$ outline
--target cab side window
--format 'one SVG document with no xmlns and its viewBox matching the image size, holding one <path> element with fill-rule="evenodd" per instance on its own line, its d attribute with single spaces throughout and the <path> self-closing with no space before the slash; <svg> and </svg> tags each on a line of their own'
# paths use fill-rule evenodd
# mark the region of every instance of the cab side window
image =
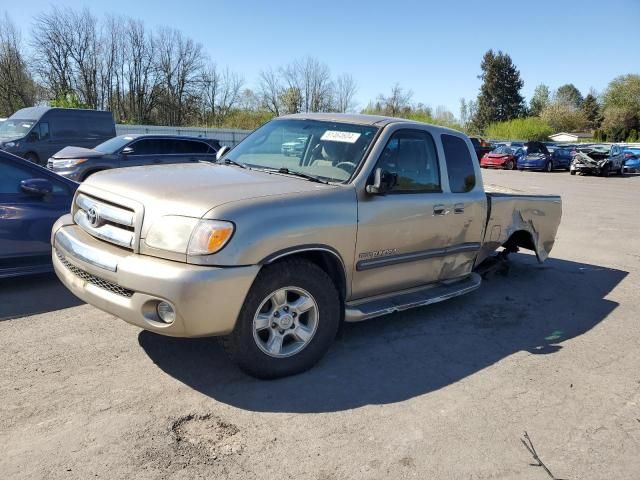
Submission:
<svg viewBox="0 0 640 480">
<path fill-rule="evenodd" d="M 49 134 L 49 126 L 48 122 L 41 122 L 39 125 L 39 129 L 40 135 L 39 139 L 42 140 L 48 140 L 50 135 Z"/>
<path fill-rule="evenodd" d="M 377 167 L 397 175 L 397 184 L 392 188 L 391 193 L 422 193 L 441 192 L 440 174 L 436 149 L 432 136 L 428 132 L 419 130 L 399 130 L 393 134 L 384 149 L 378 162 Z"/>
<path fill-rule="evenodd" d="M 444 134 L 441 136 L 447 168 L 450 187 L 452 193 L 465 193 L 470 191 L 476 186 L 476 180 L 474 164 L 470 154 L 469 148 L 463 138 L 452 135 Z"/>
</svg>

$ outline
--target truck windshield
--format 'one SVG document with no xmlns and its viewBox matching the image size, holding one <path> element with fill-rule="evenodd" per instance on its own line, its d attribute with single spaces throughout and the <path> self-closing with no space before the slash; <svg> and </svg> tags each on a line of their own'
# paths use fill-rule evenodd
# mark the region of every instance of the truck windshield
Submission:
<svg viewBox="0 0 640 480">
<path fill-rule="evenodd" d="M 362 160 L 378 129 L 374 127 L 353 124 L 311 120 L 288 120 L 274 120 L 259 128 L 225 156 L 229 160 L 255 168 L 271 169 L 302 173 L 333 182 L 346 182 Z"/>
<path fill-rule="evenodd" d="M 0 137 L 7 138 L 20 138 L 26 136 L 28 132 L 32 129 L 36 122 L 35 120 L 8 119 L 0 123 Z"/>
</svg>

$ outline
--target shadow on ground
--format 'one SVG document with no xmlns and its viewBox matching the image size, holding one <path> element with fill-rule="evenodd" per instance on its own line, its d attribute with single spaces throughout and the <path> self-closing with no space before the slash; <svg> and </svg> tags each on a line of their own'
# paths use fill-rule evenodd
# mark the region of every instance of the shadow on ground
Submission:
<svg viewBox="0 0 640 480">
<path fill-rule="evenodd" d="M 79 305 L 84 303 L 67 290 L 53 273 L 43 274 L 0 280 L 0 321 L 26 316 L 49 312 Z"/>
<path fill-rule="evenodd" d="M 326 357 L 314 369 L 300 375 L 274 381 L 259 381 L 246 376 L 230 363 L 214 339 L 176 339 L 145 332 L 139 334 L 139 343 L 153 361 L 165 372 L 187 385 L 221 402 L 251 411 L 292 412 L 322 412 L 346 410 L 365 405 L 398 402 L 442 388 L 477 372 L 519 351 L 526 351 L 536 355 L 549 355 L 562 349 L 565 341 L 585 333 L 607 317 L 619 304 L 604 297 L 628 274 L 622 271 L 555 259 L 538 266 L 530 255 L 513 255 L 509 276 L 493 276 L 475 293 L 432 306 L 347 326 Z"/>
</svg>

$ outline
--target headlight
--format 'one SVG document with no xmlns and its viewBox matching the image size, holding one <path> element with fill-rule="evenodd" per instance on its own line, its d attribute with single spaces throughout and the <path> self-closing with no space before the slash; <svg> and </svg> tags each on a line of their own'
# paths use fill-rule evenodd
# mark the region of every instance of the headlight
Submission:
<svg viewBox="0 0 640 480">
<path fill-rule="evenodd" d="M 12 148 L 17 146 L 16 142 L 6 142 L 8 143 L 4 143 L 3 146 L 4 147 Z"/>
<path fill-rule="evenodd" d="M 70 168 L 85 162 L 89 159 L 84 159 L 73 159 L 55 160 L 55 159 L 51 161 L 51 166 L 55 169 Z"/>
<path fill-rule="evenodd" d="M 189 217 L 171 216 L 165 216 L 158 222 L 152 225 L 146 237 L 145 242 L 149 247 L 192 255 L 203 255 L 215 253 L 223 248 L 231 237 L 235 226 L 229 222 L 214 220 L 201 220 Z"/>
</svg>

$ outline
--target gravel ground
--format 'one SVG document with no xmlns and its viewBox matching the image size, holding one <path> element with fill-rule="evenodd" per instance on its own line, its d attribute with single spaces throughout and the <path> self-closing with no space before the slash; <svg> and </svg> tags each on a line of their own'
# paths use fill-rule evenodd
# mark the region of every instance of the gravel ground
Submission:
<svg viewBox="0 0 640 480">
<path fill-rule="evenodd" d="M 50 275 L 0 282 L 0 420 L 0 478 L 127 478 L 171 479 L 214 478 L 249 479 L 283 478 L 340 479 L 360 478 L 550 479 L 520 441 L 526 430 L 543 462 L 558 479 L 640 479 L 640 175 L 604 178 L 486 170 L 485 182 L 534 193 L 562 193 L 565 213 L 551 260 L 539 266 L 529 254 L 514 255 L 509 275 L 494 275 L 475 293 L 436 305 L 345 327 L 334 347 L 321 363 L 307 374 L 267 383 L 247 377 L 228 362 L 215 340 L 176 340 L 144 332 L 75 299 Z"/>
</svg>

